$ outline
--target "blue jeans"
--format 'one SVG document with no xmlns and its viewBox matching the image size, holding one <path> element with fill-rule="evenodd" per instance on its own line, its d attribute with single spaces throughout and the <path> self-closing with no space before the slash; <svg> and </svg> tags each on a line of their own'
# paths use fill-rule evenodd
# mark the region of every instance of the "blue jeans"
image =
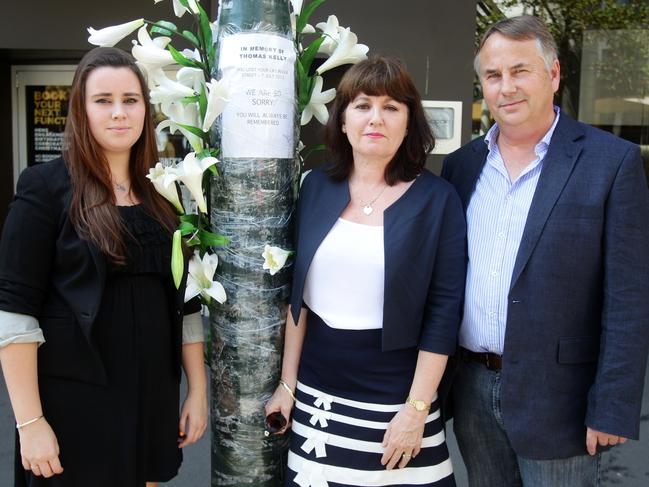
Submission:
<svg viewBox="0 0 649 487">
<path fill-rule="evenodd" d="M 466 465 L 470 487 L 595 487 L 599 485 L 599 470 L 600 456 L 583 455 L 569 458 L 552 460 L 534 460 L 518 456 L 512 448 L 504 428 L 500 403 L 501 378 L 500 373 L 489 370 L 480 363 L 461 360 L 453 385 L 454 405 L 454 430 L 460 451 Z"/>
</svg>

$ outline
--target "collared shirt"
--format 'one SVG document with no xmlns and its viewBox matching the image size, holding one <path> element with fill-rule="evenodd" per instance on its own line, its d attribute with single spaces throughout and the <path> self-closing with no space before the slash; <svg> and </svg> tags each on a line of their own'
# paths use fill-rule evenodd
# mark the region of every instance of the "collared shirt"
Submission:
<svg viewBox="0 0 649 487">
<path fill-rule="evenodd" d="M 521 173 L 516 181 L 511 181 L 497 143 L 499 132 L 497 124 L 490 129 L 484 139 L 490 150 L 467 209 L 468 263 L 463 321 L 459 333 L 459 342 L 462 347 L 477 352 L 503 353 L 507 313 L 508 297 L 513 270 L 528 214 L 552 136 L 560 115 L 559 107 L 555 107 L 556 116 L 551 127 L 535 147 L 535 158 Z"/>
</svg>

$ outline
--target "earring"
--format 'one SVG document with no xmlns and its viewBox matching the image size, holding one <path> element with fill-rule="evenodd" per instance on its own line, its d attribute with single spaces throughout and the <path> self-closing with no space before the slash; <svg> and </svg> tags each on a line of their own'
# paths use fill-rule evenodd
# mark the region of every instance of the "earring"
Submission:
<svg viewBox="0 0 649 487">
<path fill-rule="evenodd" d="M 346 129 L 345 124 L 343 124 L 341 129 L 343 133 L 346 133 Z"/>
</svg>

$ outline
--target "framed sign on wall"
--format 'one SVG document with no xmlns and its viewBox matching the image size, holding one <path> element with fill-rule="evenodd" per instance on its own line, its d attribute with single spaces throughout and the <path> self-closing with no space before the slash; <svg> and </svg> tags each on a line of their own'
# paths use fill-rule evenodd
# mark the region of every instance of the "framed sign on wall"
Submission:
<svg viewBox="0 0 649 487">
<path fill-rule="evenodd" d="M 423 100 L 422 103 L 426 116 L 435 136 L 435 147 L 432 154 L 448 154 L 460 148 L 461 144 L 462 101 L 443 101 Z"/>
</svg>

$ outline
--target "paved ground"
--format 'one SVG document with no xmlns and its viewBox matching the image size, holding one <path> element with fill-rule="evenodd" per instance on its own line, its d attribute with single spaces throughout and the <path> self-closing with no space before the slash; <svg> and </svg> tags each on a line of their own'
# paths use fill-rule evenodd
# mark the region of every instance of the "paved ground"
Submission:
<svg viewBox="0 0 649 487">
<path fill-rule="evenodd" d="M 646 487 L 649 483 L 649 368 L 646 376 L 641 428 L 641 442 L 632 441 L 605 454 L 603 461 L 602 487 Z M 210 451 L 208 434 L 200 442 L 185 449 L 185 460 L 179 476 L 171 482 L 163 484 L 167 487 L 209 487 L 210 465 Z M 4 381 L 0 379 L 0 487 L 10 487 L 13 483 L 13 453 L 14 423 Z M 466 475 L 450 427 L 449 430 L 449 444 L 453 458 L 458 487 L 467 487 Z"/>
</svg>

